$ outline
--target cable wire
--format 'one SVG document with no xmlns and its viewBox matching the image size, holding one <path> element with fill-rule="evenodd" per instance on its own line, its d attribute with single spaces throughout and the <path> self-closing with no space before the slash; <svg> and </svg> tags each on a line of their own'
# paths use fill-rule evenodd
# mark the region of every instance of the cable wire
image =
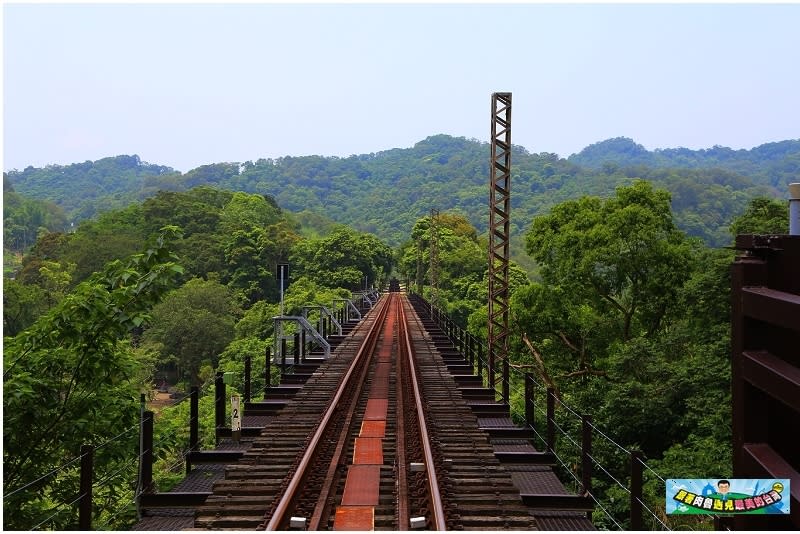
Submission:
<svg viewBox="0 0 800 534">
<path fill-rule="evenodd" d="M 590 454 L 586 454 L 594 463 L 597 466 L 617 484 L 621 488 L 629 494 L 632 492 L 629 489 L 621 483 L 608 471 Z"/>
<path fill-rule="evenodd" d="M 582 416 L 576 412 L 565 403 L 557 399 L 556 398 L 558 405 L 559 405 L 563 407 L 569 412 L 573 414 L 577 419 L 582 420 L 584 420 Z"/>
<path fill-rule="evenodd" d="M 84 455 L 79 455 L 61 466 L 54 469 L 48 473 L 8 493 L 3 495 L 3 500 L 4 500 L 19 492 L 24 490 L 29 487 L 54 474 L 63 470 L 68 466 L 77 461 L 83 458 Z"/>
<path fill-rule="evenodd" d="M 75 500 L 68 504 L 62 504 L 57 506 L 57 512 L 39 523 L 31 528 L 30 530 L 35 530 L 42 525 L 46 523 L 64 511 L 62 508 L 65 506 L 67 507 L 71 506 L 80 501 L 83 497 L 88 494 L 85 493 L 78 496 Z"/>
<path fill-rule="evenodd" d="M 553 420 L 554 427 L 561 431 L 564 436 L 578 448 L 581 448 L 581 445 L 580 445 L 575 441 L 572 438 L 558 423 L 555 419 L 554 417 Z"/>
<path fill-rule="evenodd" d="M 140 427 L 140 423 L 137 422 L 136 424 L 125 430 L 113 438 L 111 438 L 105 442 L 93 448 L 96 451 L 117 440 L 122 436 L 135 429 L 137 429 Z"/>
<path fill-rule="evenodd" d="M 592 499 L 612 521 L 618 528 L 620 530 L 624 530 L 622 527 L 614 518 L 605 508 L 597 498 L 589 491 L 586 492 Z"/>
<path fill-rule="evenodd" d="M 108 475 L 101 480 L 96 481 L 91 485 L 94 487 L 100 487 L 107 482 L 117 476 L 131 465 L 137 462 L 138 458 L 135 457 L 130 459 L 127 463 L 112 473 Z"/>
<path fill-rule="evenodd" d="M 644 461 L 639 458 L 638 461 L 646 468 L 651 472 L 666 485 L 666 481 L 660 475 L 647 465 Z"/>
<path fill-rule="evenodd" d="M 666 530 L 672 531 L 671 530 L 647 505 L 643 502 L 643 500 L 638 497 L 633 497 L 659 522 Z"/>
<path fill-rule="evenodd" d="M 527 425 L 528 429 L 529 427 L 539 439 L 542 443 L 546 445 L 547 441 L 546 440 L 536 429 L 534 425 Z"/>
<path fill-rule="evenodd" d="M 558 459 L 562 466 L 575 480 L 579 485 L 583 482 L 579 480 L 572 470 L 568 467 L 554 449 L 552 452 L 553 452 L 554 456 Z"/>
<path fill-rule="evenodd" d="M 136 502 L 138 495 L 134 494 L 134 497 L 118 508 L 116 512 L 111 516 L 99 527 L 95 527 L 94 530 L 98 530 L 110 526 L 113 520 L 115 519 L 124 512 L 127 511 L 128 506 Z"/>
<path fill-rule="evenodd" d="M 629 455 L 632 453 L 622 446 L 617 443 L 609 437 L 598 428 L 591 422 L 589 422 L 589 426 L 614 445 L 625 453 L 625 454 Z"/>
</svg>

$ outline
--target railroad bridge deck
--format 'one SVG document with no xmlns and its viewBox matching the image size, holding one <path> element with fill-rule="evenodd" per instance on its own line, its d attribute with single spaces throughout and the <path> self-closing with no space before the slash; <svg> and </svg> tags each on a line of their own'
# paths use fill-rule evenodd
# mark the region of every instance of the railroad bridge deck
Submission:
<svg viewBox="0 0 800 534">
<path fill-rule="evenodd" d="M 420 492 L 427 472 L 424 461 L 411 468 L 399 445 L 405 431 L 412 435 L 410 417 L 400 417 L 399 400 L 411 388 L 399 385 L 402 368 L 397 355 L 403 338 L 390 326 L 375 339 L 378 356 L 365 374 L 369 394 L 354 402 L 353 418 L 362 419 L 360 453 L 355 453 L 355 438 L 347 438 L 342 459 L 326 473 L 316 472 L 303 483 L 313 487 L 324 479 L 339 480 L 323 505 L 306 505 L 302 523 L 269 523 L 287 486 L 328 404 L 379 318 L 377 306 L 339 340 L 329 360 L 307 358 L 304 369 L 299 367 L 278 386 L 271 386 L 263 402 L 255 401 L 245 404 L 242 438 L 237 444 L 229 439 L 221 440 L 216 450 L 194 455 L 190 472 L 171 492 L 143 494 L 140 503 L 142 518 L 133 530 L 224 529 L 304 528 L 306 518 L 326 512 L 313 529 L 364 530 L 363 523 L 345 523 L 344 515 L 351 507 L 344 509 L 343 495 L 372 491 L 369 523 L 374 530 L 409 530 L 412 526 L 433 529 L 430 517 L 426 518 L 427 504 L 410 505 L 410 516 L 422 510 L 423 517 L 405 517 L 395 509 L 399 492 Z M 587 516 L 591 506 L 587 497 L 570 495 L 553 472 L 549 455 L 534 449 L 532 432 L 513 423 L 507 404 L 496 401 L 494 391 L 485 388 L 470 364 L 426 314 L 423 304 L 414 305 L 405 295 L 396 295 L 407 322 L 408 337 L 419 377 L 430 442 L 434 443 L 438 486 L 445 507 L 446 529 L 483 530 L 593 530 Z M 348 472 L 376 470 L 371 490 Z M 400 490 L 397 480 L 406 469 L 411 486 Z M 376 408 L 383 413 L 383 422 L 367 425 Z M 346 419 L 342 409 L 333 418 Z M 365 453 L 366 445 L 380 450 Z M 412 444 L 408 456 L 416 454 Z M 360 461 L 371 465 L 356 467 Z"/>
</svg>

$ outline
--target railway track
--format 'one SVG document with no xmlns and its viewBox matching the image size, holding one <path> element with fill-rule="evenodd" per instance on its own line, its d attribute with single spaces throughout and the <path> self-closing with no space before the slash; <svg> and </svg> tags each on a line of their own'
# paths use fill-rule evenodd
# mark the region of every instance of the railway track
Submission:
<svg viewBox="0 0 800 534">
<path fill-rule="evenodd" d="M 295 396 L 258 437 L 238 464 L 227 466 L 225 479 L 214 484 L 213 494 L 197 510 L 193 527 L 217 529 L 394 530 L 426 529 L 430 530 L 535 529 L 535 519 L 522 503 L 509 475 L 494 457 L 488 438 L 480 429 L 422 324 L 404 295 L 389 292 L 370 312 L 357 330 L 341 344 L 334 357 L 323 363 Z"/>
</svg>

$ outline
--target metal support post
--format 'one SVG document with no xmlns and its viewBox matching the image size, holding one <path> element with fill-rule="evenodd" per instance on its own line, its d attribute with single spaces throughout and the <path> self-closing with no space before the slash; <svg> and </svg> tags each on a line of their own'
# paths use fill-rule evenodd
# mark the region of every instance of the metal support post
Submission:
<svg viewBox="0 0 800 534">
<path fill-rule="evenodd" d="M 265 360 L 264 383 L 264 388 L 263 393 L 265 400 L 267 397 L 267 393 L 269 388 L 271 384 L 271 351 L 268 345 L 265 350 Z"/>
<path fill-rule="evenodd" d="M 592 462 L 590 457 L 592 450 L 592 438 L 591 425 L 592 417 L 588 415 L 582 415 L 581 419 L 582 427 L 581 467 L 582 483 L 582 493 L 587 494 L 591 492 L 592 486 L 591 482 L 592 472 Z"/>
<path fill-rule="evenodd" d="M 488 331 L 490 387 L 496 390 L 495 358 L 502 361 L 503 401 L 509 403 L 509 368 L 508 364 L 509 308 L 510 229 L 511 151 L 511 93 L 492 93 L 491 146 L 489 212 L 489 243 L 488 266 L 489 279 L 488 296 Z"/>
<path fill-rule="evenodd" d="M 494 370 L 495 361 L 494 350 L 491 345 L 488 350 L 488 361 L 487 365 L 488 383 L 489 388 L 494 392 L 496 391 L 495 374 L 495 368 Z"/>
<path fill-rule="evenodd" d="M 639 531 L 644 530 L 642 518 L 643 480 L 643 467 L 642 460 L 643 456 L 640 451 L 631 451 L 630 456 L 631 481 L 630 482 L 630 530 Z"/>
<path fill-rule="evenodd" d="M 503 383 L 502 388 L 502 399 L 505 404 L 510 404 L 510 363 L 507 357 L 502 360 L 502 379 Z"/>
<path fill-rule="evenodd" d="M 300 363 L 301 351 L 301 347 L 300 345 L 301 341 L 299 332 L 294 333 L 294 342 L 293 349 L 294 365 L 298 365 Z"/>
<path fill-rule="evenodd" d="M 550 452 L 555 452 L 555 392 L 554 388 L 547 388 L 547 450 Z"/>
<path fill-rule="evenodd" d="M 535 385 L 532 373 L 525 373 L 525 411 L 526 425 L 534 428 L 535 416 L 534 406 Z"/>
<path fill-rule="evenodd" d="M 225 396 L 226 387 L 223 380 L 223 372 L 217 372 L 215 380 L 215 428 L 217 429 L 225 427 L 226 401 Z"/>
<path fill-rule="evenodd" d="M 482 343 L 478 345 L 478 369 L 477 373 L 480 378 L 481 376 L 481 381 L 482 383 L 483 373 L 483 359 L 484 353 L 483 355 L 484 347 Z"/>
<path fill-rule="evenodd" d="M 91 530 L 92 514 L 92 499 L 93 495 L 92 488 L 94 447 L 85 443 L 80 450 L 81 455 L 80 470 L 79 530 L 86 531 Z"/>
<path fill-rule="evenodd" d="M 189 397 L 190 397 L 190 418 L 189 427 L 190 431 L 189 444 L 189 451 L 195 451 L 199 450 L 199 388 L 196 386 L 192 386 Z M 189 454 L 186 457 L 186 474 L 188 475 L 191 471 L 191 463 L 189 459 Z"/>
<path fill-rule="evenodd" d="M 142 492 L 148 493 L 152 493 L 154 489 L 153 482 L 153 428 L 154 414 L 150 411 L 145 411 L 142 427 L 144 448 L 142 456 L 142 485 Z"/>
<path fill-rule="evenodd" d="M 285 339 L 281 339 L 281 373 L 285 373 L 286 365 L 287 344 L 287 340 Z"/>
<path fill-rule="evenodd" d="M 438 227 L 439 213 L 439 209 L 431 209 L 430 215 L 429 234 L 429 268 L 428 275 L 431 297 L 431 303 L 440 306 L 439 289 L 439 231 Z"/>
<path fill-rule="evenodd" d="M 249 402 L 251 395 L 251 356 L 247 355 L 246 354 L 244 364 L 244 402 Z"/>
</svg>

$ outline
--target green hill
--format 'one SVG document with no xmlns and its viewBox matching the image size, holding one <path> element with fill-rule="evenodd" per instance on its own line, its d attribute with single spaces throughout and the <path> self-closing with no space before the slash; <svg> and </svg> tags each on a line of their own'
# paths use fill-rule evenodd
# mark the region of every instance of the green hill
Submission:
<svg viewBox="0 0 800 534">
<path fill-rule="evenodd" d="M 797 180 L 800 175 L 800 140 L 789 140 L 764 144 L 749 150 L 740 149 L 736 150 L 720 146 L 715 146 L 709 149 L 693 150 L 682 148 L 658 149 L 654 151 L 649 151 L 629 138 L 619 137 L 590 145 L 577 154 L 570 156 L 569 161 L 581 166 L 593 169 L 599 169 L 606 165 L 630 166 L 641 165 L 660 168 L 675 168 L 698 169 L 718 168 L 732 171 L 748 177 L 756 184 L 775 187 L 783 191 L 786 185 Z"/>
<path fill-rule="evenodd" d="M 414 222 L 433 208 L 462 213 L 483 233 L 488 222 L 489 143 L 437 134 L 419 142 L 412 147 L 346 157 L 303 156 L 205 165 L 181 174 L 168 167 L 144 163 L 136 156 L 121 156 L 73 165 L 11 171 L 7 175 L 17 192 L 33 198 L 51 200 L 62 207 L 72 222 L 155 195 L 158 190 L 183 191 L 201 185 L 269 195 L 285 208 L 294 212 L 308 211 L 374 234 L 395 246 L 407 238 Z M 670 149 L 649 151 L 627 138 L 617 138 L 594 144 L 566 160 L 550 153 L 535 154 L 514 145 L 512 159 L 512 236 L 521 236 L 533 217 L 557 203 L 586 194 L 610 197 L 617 186 L 630 183 L 636 178 L 644 178 L 673 193 L 673 207 L 680 228 L 716 247 L 728 244 L 727 224 L 744 210 L 746 202 L 757 195 L 780 196 L 786 182 L 795 181 L 800 173 L 800 140 L 771 143 L 747 151 L 716 147 L 706 150 Z M 521 248 L 514 247 L 516 257 L 521 255 Z"/>
</svg>

